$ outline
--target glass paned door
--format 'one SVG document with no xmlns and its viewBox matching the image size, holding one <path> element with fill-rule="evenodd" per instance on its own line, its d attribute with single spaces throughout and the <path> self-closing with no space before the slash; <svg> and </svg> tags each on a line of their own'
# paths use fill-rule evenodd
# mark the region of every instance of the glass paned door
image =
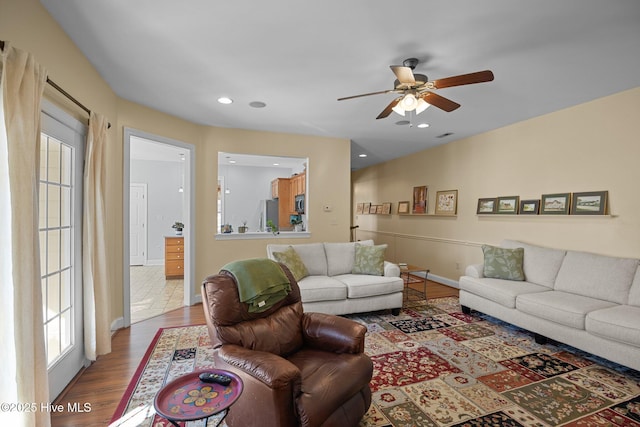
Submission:
<svg viewBox="0 0 640 427">
<path fill-rule="evenodd" d="M 43 324 L 48 365 L 51 399 L 55 398 L 64 388 L 81 368 L 85 361 L 83 343 L 82 316 L 82 272 L 81 243 L 82 159 L 84 135 L 64 122 L 59 121 L 61 112 L 54 109 L 57 114 L 43 113 L 40 154 L 39 215 Z"/>
</svg>

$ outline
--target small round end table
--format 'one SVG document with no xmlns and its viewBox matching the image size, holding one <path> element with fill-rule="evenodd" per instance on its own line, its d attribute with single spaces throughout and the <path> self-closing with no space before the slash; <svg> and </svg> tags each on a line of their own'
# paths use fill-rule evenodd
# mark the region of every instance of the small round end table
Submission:
<svg viewBox="0 0 640 427">
<path fill-rule="evenodd" d="M 210 368 L 205 370 L 195 371 L 180 377 L 167 384 L 158 391 L 154 400 L 154 405 L 156 412 L 177 427 L 179 422 L 207 419 L 224 411 L 222 418 L 218 422 L 218 426 L 228 413 L 230 406 L 234 404 L 243 391 L 243 382 L 236 374 L 223 370 Z M 199 379 L 199 375 L 204 372 L 210 372 L 227 375 L 233 379 L 227 387 L 216 383 L 205 383 Z"/>
</svg>

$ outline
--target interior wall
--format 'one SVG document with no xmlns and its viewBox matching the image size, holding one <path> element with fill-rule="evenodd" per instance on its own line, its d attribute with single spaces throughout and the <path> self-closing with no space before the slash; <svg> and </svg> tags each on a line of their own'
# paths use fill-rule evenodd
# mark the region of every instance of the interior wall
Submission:
<svg viewBox="0 0 640 427">
<path fill-rule="evenodd" d="M 307 181 L 310 198 L 308 219 L 313 230 L 312 237 L 303 241 L 347 241 L 349 237 L 350 213 L 350 142 L 346 139 L 317 137 L 210 127 L 198 125 L 118 97 L 37 0 L 3 0 L 0 4 L 0 38 L 34 54 L 38 62 L 47 68 L 50 78 L 94 111 L 104 114 L 112 125 L 108 132 L 107 165 L 107 238 L 105 244 L 109 258 L 109 277 L 112 321 L 123 317 L 123 263 L 122 254 L 125 242 L 123 236 L 123 142 L 124 126 L 194 145 L 196 149 L 195 175 L 196 221 L 194 292 L 198 295 L 201 280 L 208 275 L 217 272 L 227 262 L 241 258 L 265 256 L 268 240 L 216 241 L 214 237 L 216 231 L 217 151 L 268 155 L 309 157 L 309 164 Z M 87 115 L 65 100 L 52 89 L 44 94 L 78 118 L 87 119 Z M 282 243 L 300 243 L 300 239 L 277 239 Z M 323 209 L 323 205 L 331 206 L 328 212 Z"/>
<path fill-rule="evenodd" d="M 481 243 L 498 244 L 503 239 L 517 239 L 544 246 L 581 250 L 616 256 L 640 258 L 640 198 L 636 197 L 640 173 L 637 163 L 640 156 L 640 145 L 637 140 L 640 111 L 640 87 L 580 105 L 458 141 L 354 172 L 352 176 L 352 208 L 354 213 L 358 202 L 393 202 L 393 215 L 354 215 L 354 223 L 359 225 L 358 239 L 373 238 L 376 242 L 389 243 L 388 257 L 398 262 L 407 262 L 429 267 L 433 274 L 456 282 L 467 264 L 482 262 Z M 519 195 L 521 199 L 539 199 L 544 194 L 608 190 L 611 216 L 572 216 L 476 215 L 478 198 Z M 428 185 L 428 213 L 434 213 L 435 191 L 458 189 L 458 217 L 414 216 L 397 216 L 397 201 L 412 200 L 412 187 Z"/>
<path fill-rule="evenodd" d="M 149 263 L 155 265 L 162 264 L 164 260 L 164 236 L 175 236 L 175 231 L 171 226 L 177 221 L 185 223 L 185 219 L 183 215 L 183 194 L 177 191 L 182 184 L 183 166 L 180 162 L 131 159 L 130 164 L 130 183 L 147 183 L 147 259 Z"/>
</svg>

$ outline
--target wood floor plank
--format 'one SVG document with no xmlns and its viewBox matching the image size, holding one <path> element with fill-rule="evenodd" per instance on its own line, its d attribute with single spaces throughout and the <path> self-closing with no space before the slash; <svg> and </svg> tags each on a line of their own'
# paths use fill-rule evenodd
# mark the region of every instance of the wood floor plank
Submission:
<svg viewBox="0 0 640 427">
<path fill-rule="evenodd" d="M 202 307 L 199 303 L 191 307 L 184 307 L 135 324 L 128 328 L 117 331 L 112 339 L 112 352 L 103 356 L 82 372 L 54 403 L 64 405 L 65 409 L 70 405 L 78 404 L 82 407 L 86 403 L 91 404 L 91 412 L 75 413 L 67 411 L 52 414 L 52 427 L 107 426 L 148 347 L 159 328 L 199 324 L 205 323 Z M 429 299 L 450 296 L 458 296 L 458 290 L 448 286 L 428 281 L 427 294 Z M 422 289 L 419 283 L 418 291 Z"/>
</svg>

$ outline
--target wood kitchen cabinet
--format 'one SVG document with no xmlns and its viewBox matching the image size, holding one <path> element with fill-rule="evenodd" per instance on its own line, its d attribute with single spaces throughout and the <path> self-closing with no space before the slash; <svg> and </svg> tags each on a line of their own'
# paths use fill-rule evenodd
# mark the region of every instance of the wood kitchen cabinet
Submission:
<svg viewBox="0 0 640 427">
<path fill-rule="evenodd" d="M 165 275 L 166 279 L 182 279 L 184 276 L 184 238 L 179 236 L 177 237 L 165 237 Z"/>
<path fill-rule="evenodd" d="M 301 195 L 305 194 L 306 184 L 306 173 L 304 172 L 299 174 L 292 177 L 291 180 L 291 191 L 294 197 L 297 195 Z"/>
<path fill-rule="evenodd" d="M 290 220 L 290 214 L 295 213 L 294 204 L 291 191 L 292 179 L 288 178 L 277 178 L 272 181 L 271 186 L 273 199 L 278 199 L 278 229 L 285 230 L 291 227 Z"/>
</svg>

